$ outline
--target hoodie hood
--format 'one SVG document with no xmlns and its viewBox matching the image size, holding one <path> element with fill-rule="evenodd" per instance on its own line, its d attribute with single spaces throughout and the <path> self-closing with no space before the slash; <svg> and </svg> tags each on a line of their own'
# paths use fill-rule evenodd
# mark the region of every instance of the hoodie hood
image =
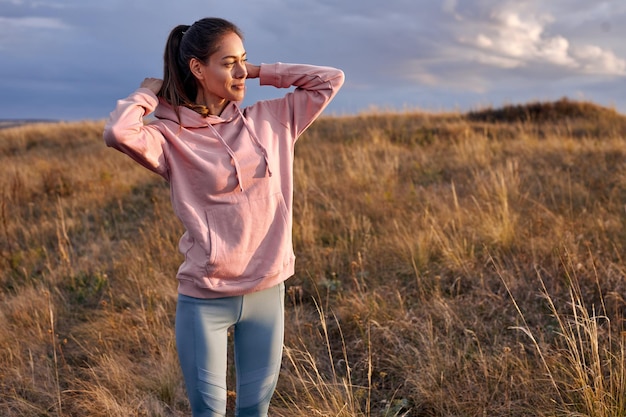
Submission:
<svg viewBox="0 0 626 417">
<path fill-rule="evenodd" d="M 241 181 L 241 167 L 234 151 L 215 128 L 214 125 L 231 122 L 240 117 L 249 133 L 251 141 L 259 148 L 267 166 L 266 172 L 271 178 L 272 174 L 268 153 L 266 149 L 261 143 L 239 107 L 237 102 L 229 102 L 219 116 L 211 115 L 205 117 L 193 110 L 183 106 L 179 106 L 180 119 L 171 105 L 162 98 L 159 98 L 159 104 L 155 111 L 155 116 L 159 119 L 172 121 L 187 129 L 202 128 L 210 128 L 215 136 L 222 144 L 229 155 L 236 171 L 240 191 L 244 191 L 243 185 Z"/>
<path fill-rule="evenodd" d="M 212 115 L 205 117 L 193 110 L 183 106 L 179 107 L 180 120 L 171 104 L 162 98 L 159 98 L 159 103 L 154 114 L 157 119 L 168 120 L 175 122 L 185 128 L 202 128 L 217 124 L 231 121 L 240 114 L 237 103 L 235 102 L 229 102 L 219 116 Z"/>
</svg>

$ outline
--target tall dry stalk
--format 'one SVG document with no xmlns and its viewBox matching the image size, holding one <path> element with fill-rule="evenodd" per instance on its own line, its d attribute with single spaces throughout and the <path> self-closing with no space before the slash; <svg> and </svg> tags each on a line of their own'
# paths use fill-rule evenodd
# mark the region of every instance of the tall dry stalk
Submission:
<svg viewBox="0 0 626 417">
<path fill-rule="evenodd" d="M 301 317 L 297 307 L 295 319 L 299 335 L 295 338 L 297 345 L 285 345 L 285 357 L 289 364 L 290 373 L 282 378 L 287 378 L 294 394 L 286 394 L 279 392 L 282 401 L 297 412 L 286 414 L 292 416 L 325 415 L 342 416 L 369 416 L 371 412 L 371 386 L 362 386 L 356 385 L 352 377 L 352 371 L 347 348 L 339 320 L 335 315 L 324 310 L 319 299 L 314 299 L 319 326 L 315 333 L 322 344 L 327 360 L 320 356 L 321 352 L 320 346 L 311 345 L 309 332 L 306 325 L 306 318 Z M 329 317 L 339 334 L 340 350 L 340 357 L 336 357 L 335 350 L 329 328 Z M 315 404 L 315 408 L 311 408 L 311 404 Z M 369 339 L 367 345 L 369 350 Z M 303 396 L 306 400 L 302 401 Z"/>
<path fill-rule="evenodd" d="M 577 277 L 570 264 L 566 267 L 569 289 L 569 310 L 565 309 L 550 295 L 544 280 L 538 271 L 538 280 L 541 286 L 541 293 L 558 325 L 559 348 L 553 350 L 538 343 L 536 334 L 527 323 L 522 312 L 510 292 L 511 297 L 525 325 L 516 327 L 529 337 L 542 361 L 544 369 L 557 393 L 560 413 L 571 416 L 608 417 L 622 417 L 626 415 L 626 358 L 624 354 L 626 347 L 626 341 L 621 331 L 618 337 L 614 335 L 611 321 L 605 312 L 596 312 L 596 306 L 587 306 Z"/>
<path fill-rule="evenodd" d="M 52 303 L 50 297 L 50 293 L 46 291 L 46 296 L 48 303 L 48 307 L 50 330 L 51 343 L 53 355 L 53 360 L 55 380 L 56 394 L 56 400 L 57 416 L 62 417 L 63 415 L 62 400 L 60 383 L 59 372 L 59 365 L 57 355 L 57 342 L 56 335 L 55 320 L 53 308 Z"/>
</svg>

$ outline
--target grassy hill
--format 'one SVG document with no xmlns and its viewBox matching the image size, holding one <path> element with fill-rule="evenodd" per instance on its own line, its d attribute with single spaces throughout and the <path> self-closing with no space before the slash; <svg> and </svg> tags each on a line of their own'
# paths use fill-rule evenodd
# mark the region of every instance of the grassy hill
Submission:
<svg viewBox="0 0 626 417">
<path fill-rule="evenodd" d="M 270 411 L 272 416 L 626 416 L 625 297 L 626 117 L 591 103 L 564 100 L 457 114 L 391 113 L 322 118 L 306 131 L 297 146 L 294 232 L 297 260 L 296 275 L 288 281 L 285 353 L 279 386 Z M 173 328 L 176 295 L 177 241 L 183 229 L 171 211 L 167 186 L 162 180 L 102 143 L 102 122 L 24 125 L 0 130 L 0 416 L 186 416 L 190 414 L 176 357 Z"/>
</svg>

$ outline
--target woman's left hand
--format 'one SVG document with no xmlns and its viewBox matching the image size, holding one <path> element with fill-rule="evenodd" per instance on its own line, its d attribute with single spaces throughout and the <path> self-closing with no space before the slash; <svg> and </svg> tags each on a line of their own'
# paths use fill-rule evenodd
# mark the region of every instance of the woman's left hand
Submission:
<svg viewBox="0 0 626 417">
<path fill-rule="evenodd" d="M 251 64 L 251 63 L 246 62 L 247 78 L 258 78 L 259 76 L 260 70 L 260 66 Z"/>
</svg>

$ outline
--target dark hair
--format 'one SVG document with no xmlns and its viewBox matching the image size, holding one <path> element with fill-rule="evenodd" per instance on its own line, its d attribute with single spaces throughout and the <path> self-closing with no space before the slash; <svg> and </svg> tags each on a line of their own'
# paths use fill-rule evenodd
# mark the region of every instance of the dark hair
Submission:
<svg viewBox="0 0 626 417">
<path fill-rule="evenodd" d="M 178 25 L 171 31 L 167 40 L 164 55 L 164 69 L 163 84 L 158 94 L 173 106 L 178 115 L 178 106 L 184 105 L 193 107 L 198 91 L 198 84 L 189 67 L 190 59 L 195 58 L 202 62 L 207 62 L 210 56 L 218 50 L 221 39 L 229 33 L 234 33 L 243 39 L 242 33 L 238 27 L 225 19 L 217 18 L 204 18 L 191 25 Z"/>
</svg>

